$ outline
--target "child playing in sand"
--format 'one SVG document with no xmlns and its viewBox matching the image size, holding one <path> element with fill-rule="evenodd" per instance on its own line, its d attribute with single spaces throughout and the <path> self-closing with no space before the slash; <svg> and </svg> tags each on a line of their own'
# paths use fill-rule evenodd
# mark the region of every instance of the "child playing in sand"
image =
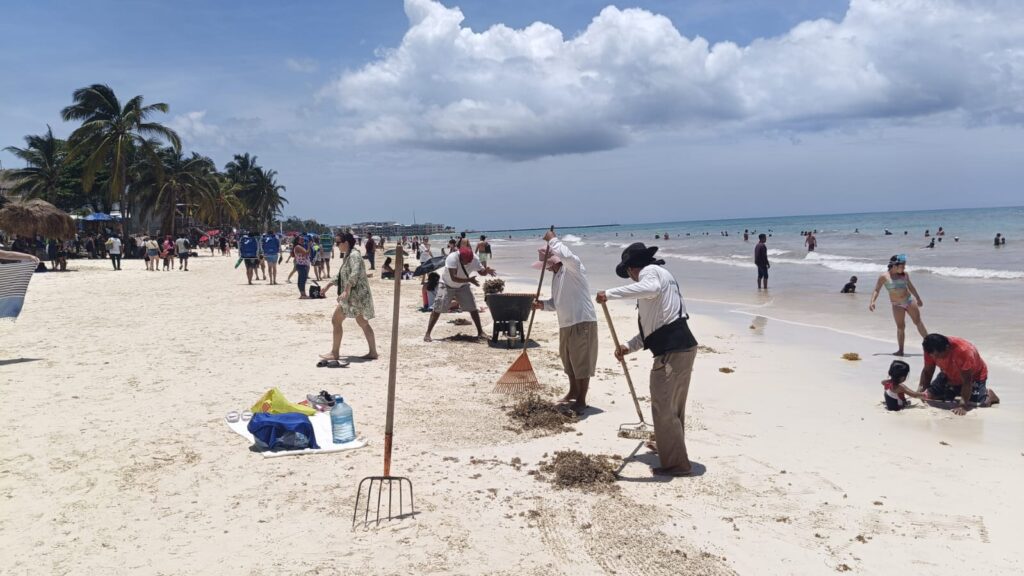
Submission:
<svg viewBox="0 0 1024 576">
<path fill-rule="evenodd" d="M 906 380 L 910 371 L 910 367 L 906 362 L 899 360 L 894 360 L 891 364 L 888 371 L 889 379 L 882 382 L 884 389 L 884 400 L 886 405 L 886 409 L 890 411 L 898 411 L 909 407 L 910 403 L 905 396 L 920 398 L 922 395 L 908 388 L 903 384 Z"/>
</svg>

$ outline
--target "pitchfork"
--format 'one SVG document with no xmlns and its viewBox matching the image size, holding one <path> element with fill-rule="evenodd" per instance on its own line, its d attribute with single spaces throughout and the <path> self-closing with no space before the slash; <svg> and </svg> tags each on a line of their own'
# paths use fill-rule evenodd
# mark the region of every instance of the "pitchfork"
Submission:
<svg viewBox="0 0 1024 576">
<path fill-rule="evenodd" d="M 378 526 L 382 519 L 381 514 L 382 499 L 384 491 L 388 492 L 386 521 L 415 514 L 412 483 L 408 477 L 390 476 L 396 380 L 398 344 L 398 326 L 400 307 L 400 295 L 402 262 L 404 250 L 399 244 L 395 257 L 394 300 L 387 400 L 387 407 L 384 446 L 384 468 L 383 475 L 365 477 L 359 482 L 353 515 L 353 530 L 356 525 L 358 512 L 362 498 L 364 484 L 368 482 L 365 500 L 364 528 L 370 523 L 369 514 L 375 487 L 377 492 L 377 505 L 375 521 Z M 393 498 L 396 487 L 399 501 L 398 514 L 394 514 Z M 404 507 L 404 491 L 408 489 L 409 509 L 407 513 Z"/>
</svg>

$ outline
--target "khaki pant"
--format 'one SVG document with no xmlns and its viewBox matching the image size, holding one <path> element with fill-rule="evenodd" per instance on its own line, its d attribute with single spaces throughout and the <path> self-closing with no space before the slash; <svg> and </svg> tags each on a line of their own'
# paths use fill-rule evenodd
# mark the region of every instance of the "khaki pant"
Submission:
<svg viewBox="0 0 1024 576">
<path fill-rule="evenodd" d="M 654 363 L 650 375 L 650 393 L 654 426 L 659 459 L 663 468 L 679 467 L 687 470 L 690 466 L 684 436 L 685 407 L 694 360 L 697 352 L 696 346 L 685 350 L 670 352 L 654 358 Z"/>
</svg>

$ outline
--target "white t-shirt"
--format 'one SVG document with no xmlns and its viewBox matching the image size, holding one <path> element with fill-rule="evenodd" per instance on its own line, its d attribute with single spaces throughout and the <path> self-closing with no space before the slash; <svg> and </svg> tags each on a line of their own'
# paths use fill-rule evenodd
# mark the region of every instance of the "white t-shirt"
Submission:
<svg viewBox="0 0 1024 576">
<path fill-rule="evenodd" d="M 596 322 L 597 317 L 585 269 L 581 262 L 561 240 L 554 238 L 550 244 L 551 253 L 561 258 L 562 266 L 558 273 L 554 275 L 552 283 L 552 298 L 543 301 L 545 311 L 556 311 L 560 328 L 566 328 L 584 322 Z"/>
<path fill-rule="evenodd" d="M 110 238 L 110 247 L 108 251 L 111 254 L 120 255 L 122 243 L 118 238 Z"/>
<path fill-rule="evenodd" d="M 187 251 L 188 247 L 187 246 L 187 240 L 183 237 L 179 238 L 175 241 L 176 250 L 179 255 Z"/>
<path fill-rule="evenodd" d="M 681 317 L 687 316 L 685 305 L 677 282 L 670 272 L 659 265 L 652 264 L 645 267 L 640 271 L 637 282 L 604 291 L 608 299 L 619 299 L 636 298 L 638 302 L 638 309 L 640 321 L 644 334 L 649 335 L 659 328 Z M 635 352 L 643 348 L 643 338 L 638 334 L 627 343 L 631 352 Z"/>
<path fill-rule="evenodd" d="M 484 266 L 474 254 L 473 260 L 463 266 L 460 262 L 459 253 L 457 250 L 446 256 L 445 267 L 442 278 L 446 286 L 454 288 L 458 288 L 466 283 L 462 282 L 456 283 L 451 275 L 451 268 L 456 270 L 454 277 L 463 280 L 468 280 L 469 276 L 468 273 L 483 270 Z"/>
</svg>

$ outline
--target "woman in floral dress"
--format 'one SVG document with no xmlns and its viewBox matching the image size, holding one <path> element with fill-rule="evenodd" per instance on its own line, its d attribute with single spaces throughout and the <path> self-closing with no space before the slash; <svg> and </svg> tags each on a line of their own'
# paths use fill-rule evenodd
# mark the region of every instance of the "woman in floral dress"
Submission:
<svg viewBox="0 0 1024 576">
<path fill-rule="evenodd" d="M 361 358 L 372 360 L 378 358 L 373 330 L 368 321 L 374 317 L 374 307 L 362 255 L 355 242 L 353 235 L 349 232 L 343 232 L 338 239 L 338 246 L 343 256 L 337 275 L 324 288 L 325 292 L 333 286 L 338 286 L 337 306 L 332 317 L 333 333 L 333 345 L 330 353 L 320 356 L 325 362 L 339 362 L 344 320 L 348 317 L 354 317 L 356 322 L 362 329 L 369 347 L 369 352 Z"/>
</svg>

